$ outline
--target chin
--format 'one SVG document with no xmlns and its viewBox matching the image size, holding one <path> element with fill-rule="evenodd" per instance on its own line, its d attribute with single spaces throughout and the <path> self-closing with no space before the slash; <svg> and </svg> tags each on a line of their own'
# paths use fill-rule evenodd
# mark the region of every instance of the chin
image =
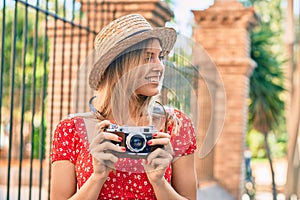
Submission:
<svg viewBox="0 0 300 200">
<path fill-rule="evenodd" d="M 160 92 L 161 91 L 157 88 L 153 89 L 147 89 L 142 87 L 142 88 L 137 89 L 135 93 L 138 95 L 148 96 L 149 97 L 158 95 Z"/>
<path fill-rule="evenodd" d="M 149 96 L 147 97 L 155 96 L 159 94 L 160 94 L 160 90 L 161 88 L 160 84 L 156 83 L 154 84 L 147 84 L 142 86 L 137 89 L 136 89 L 135 93 L 138 95 Z"/>
<path fill-rule="evenodd" d="M 149 91 L 147 92 L 140 92 L 135 94 L 139 95 L 148 96 L 148 97 L 155 96 L 159 94 L 159 91 L 155 91 L 151 92 Z"/>
</svg>

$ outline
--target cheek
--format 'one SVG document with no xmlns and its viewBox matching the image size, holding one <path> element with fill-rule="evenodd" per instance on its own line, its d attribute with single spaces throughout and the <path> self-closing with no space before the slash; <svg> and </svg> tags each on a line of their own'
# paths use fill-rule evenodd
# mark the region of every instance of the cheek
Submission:
<svg viewBox="0 0 300 200">
<path fill-rule="evenodd" d="M 158 86 L 153 84 L 146 84 L 148 85 L 144 85 L 136 89 L 135 92 L 138 95 L 150 96 L 154 96 L 158 94 L 159 94 L 160 90 Z"/>
</svg>

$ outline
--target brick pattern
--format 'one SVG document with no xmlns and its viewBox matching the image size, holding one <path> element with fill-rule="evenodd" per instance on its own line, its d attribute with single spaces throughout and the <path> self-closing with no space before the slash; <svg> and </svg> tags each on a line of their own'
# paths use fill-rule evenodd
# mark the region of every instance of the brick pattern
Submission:
<svg viewBox="0 0 300 200">
<path fill-rule="evenodd" d="M 252 8 L 245 9 L 240 3 L 233 1 L 217 1 L 213 6 L 203 11 L 193 11 L 194 17 L 196 24 L 193 29 L 193 39 L 197 42 L 205 49 L 216 64 L 223 81 L 226 94 L 226 105 L 218 105 L 217 102 L 222 100 L 222 95 L 215 95 L 215 99 L 218 109 L 222 106 L 226 111 L 225 120 L 221 135 L 211 153 L 209 162 L 214 162 L 209 165 L 213 167 L 213 173 L 207 172 L 213 175 L 209 178 L 214 179 L 237 199 L 241 199 L 244 175 L 243 155 L 247 122 L 247 103 L 249 88 L 249 77 L 254 66 L 253 62 L 250 58 L 250 50 L 249 31 L 256 21 L 255 14 Z M 197 171 L 200 184 L 202 179 L 208 178 L 206 172 Z M 207 161 L 203 160 L 197 160 L 197 165 L 204 166 Z M 217 115 L 213 122 L 216 126 L 220 120 Z M 219 110 L 213 110 L 218 115 Z M 199 131 L 199 138 L 203 137 Z M 214 92 L 218 93 L 218 89 Z"/>
<path fill-rule="evenodd" d="M 247 102 L 249 75 L 251 74 L 252 62 L 249 58 L 249 35 L 248 31 L 254 23 L 253 16 L 253 10 L 243 8 L 240 4 L 233 1 L 225 3 L 219 2 L 207 10 L 203 11 L 194 11 L 195 21 L 198 26 L 194 27 L 193 34 L 194 39 L 201 44 L 218 66 L 218 69 L 222 76 L 226 93 L 226 104 L 225 108 L 217 104 L 216 108 L 210 105 L 210 95 L 203 95 L 208 99 L 199 99 L 198 102 L 203 112 L 200 113 L 200 119 L 199 124 L 204 126 L 198 130 L 198 144 L 200 147 L 209 124 L 209 120 L 212 112 L 226 109 L 227 113 L 225 123 L 222 134 L 213 152 L 203 159 L 197 159 L 197 173 L 199 178 L 214 178 L 238 199 L 241 188 L 241 180 L 243 179 L 242 164 L 242 159 L 244 144 L 244 135 L 246 130 Z M 50 26 L 48 33 L 51 45 L 50 58 L 48 101 L 48 123 L 53 129 L 59 120 L 73 110 L 72 97 L 69 99 L 69 94 L 73 94 L 75 81 L 77 76 L 77 71 L 81 63 L 93 48 L 93 43 L 94 35 L 85 32 L 75 28 L 72 32 L 69 26 L 58 22 L 54 33 L 54 25 Z M 93 30 L 99 30 L 114 18 L 128 13 L 137 12 L 145 16 L 153 26 L 164 26 L 165 22 L 170 20 L 173 14 L 169 8 L 160 0 L 132 0 L 122 1 L 118 0 L 98 1 L 87 0 L 83 2 L 82 8 L 87 14 L 87 18 L 82 22 Z M 199 82 L 199 94 L 208 92 L 204 83 Z M 216 102 L 220 101 L 217 89 L 214 95 Z M 92 94 L 83 93 L 81 99 Z M 216 114 L 214 123 L 218 124 L 218 117 Z M 51 138 L 47 137 L 48 147 Z M 50 99 L 54 99 L 52 105 Z M 206 174 L 202 173 L 204 170 Z"/>
</svg>

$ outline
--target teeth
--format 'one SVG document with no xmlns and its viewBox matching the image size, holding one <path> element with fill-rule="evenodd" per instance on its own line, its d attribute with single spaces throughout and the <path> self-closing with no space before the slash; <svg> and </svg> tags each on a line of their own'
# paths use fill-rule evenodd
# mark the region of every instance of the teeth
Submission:
<svg viewBox="0 0 300 200">
<path fill-rule="evenodd" d="M 159 78 L 157 77 L 149 77 L 148 80 L 150 82 L 159 82 Z"/>
</svg>

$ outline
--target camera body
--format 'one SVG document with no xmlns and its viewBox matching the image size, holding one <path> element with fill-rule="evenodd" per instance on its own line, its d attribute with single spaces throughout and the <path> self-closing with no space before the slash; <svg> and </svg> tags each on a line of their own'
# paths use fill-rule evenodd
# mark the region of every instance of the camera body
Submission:
<svg viewBox="0 0 300 200">
<path fill-rule="evenodd" d="M 146 156 L 160 146 L 148 146 L 147 142 L 152 139 L 152 134 L 156 132 L 157 132 L 154 128 L 153 126 L 119 126 L 115 124 L 110 124 L 109 127 L 105 129 L 105 131 L 116 134 L 123 139 L 122 140 L 121 142 L 117 142 L 113 141 L 113 143 L 118 145 L 123 146 L 126 148 L 125 156 L 123 154 L 122 157 L 126 157 L 136 156 L 141 157 Z"/>
</svg>

